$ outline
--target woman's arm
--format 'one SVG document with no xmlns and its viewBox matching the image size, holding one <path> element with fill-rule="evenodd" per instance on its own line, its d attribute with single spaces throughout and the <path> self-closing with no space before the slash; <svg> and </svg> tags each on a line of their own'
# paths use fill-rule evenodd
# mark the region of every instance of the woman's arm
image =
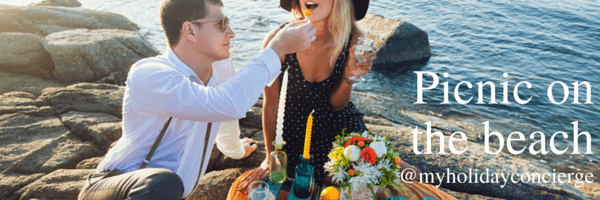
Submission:
<svg viewBox="0 0 600 200">
<path fill-rule="evenodd" d="M 342 76 L 340 80 L 334 88 L 330 98 L 330 102 L 335 112 L 342 110 L 349 102 L 351 98 L 352 84 L 355 83 L 351 80 L 347 78 L 353 75 L 349 75 L 352 70 L 348 70 L 350 63 L 355 64 L 356 60 L 354 56 L 353 50 L 352 48 L 348 57 Z M 351 44 L 354 44 L 359 34 L 360 34 L 357 29 L 353 29 L 353 36 L 351 39 Z"/>
<path fill-rule="evenodd" d="M 376 51 L 375 47 L 370 53 L 366 54 L 369 55 L 365 61 L 359 63 L 355 56 L 354 51 L 357 46 L 353 45 L 352 46 L 349 51 L 349 54 L 345 64 L 343 74 L 340 80 L 333 90 L 330 100 L 332 107 L 336 112 L 341 110 L 347 105 L 351 98 L 352 85 L 354 81 L 349 79 L 349 77 L 356 75 L 358 70 L 358 75 L 363 75 L 371 71 L 372 61 L 376 59 Z M 360 33 L 357 28 L 353 28 L 353 37 L 351 43 L 352 44 L 355 44 Z"/>
</svg>

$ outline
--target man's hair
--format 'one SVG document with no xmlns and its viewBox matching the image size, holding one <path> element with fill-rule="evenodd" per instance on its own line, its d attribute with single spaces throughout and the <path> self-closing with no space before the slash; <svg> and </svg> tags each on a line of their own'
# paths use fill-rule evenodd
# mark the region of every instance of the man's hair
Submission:
<svg viewBox="0 0 600 200">
<path fill-rule="evenodd" d="M 160 7 L 160 12 L 161 24 L 165 33 L 169 46 L 173 47 L 179 42 L 180 38 L 180 32 L 182 28 L 184 22 L 203 18 L 207 16 L 208 12 L 207 3 L 214 5 L 223 6 L 222 0 L 163 0 Z"/>
</svg>

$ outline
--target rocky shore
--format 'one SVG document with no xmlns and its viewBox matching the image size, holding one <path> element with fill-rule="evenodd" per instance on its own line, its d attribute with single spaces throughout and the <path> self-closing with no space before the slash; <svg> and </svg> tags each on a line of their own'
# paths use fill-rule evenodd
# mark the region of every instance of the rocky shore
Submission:
<svg viewBox="0 0 600 200">
<path fill-rule="evenodd" d="M 158 51 L 139 34 L 137 25 L 121 15 L 80 8 L 81 4 L 73 0 L 49 0 L 29 6 L 10 6 L 0 4 L 0 199 L 76 199 L 83 182 L 121 136 L 123 85 L 127 73 L 131 64 L 142 58 L 158 55 Z M 386 109 L 392 107 L 386 97 L 376 95 L 353 92 L 353 101 L 359 101 L 358 109 L 365 114 L 364 120 L 373 133 L 380 135 L 391 135 L 395 147 L 404 160 L 429 173 L 444 173 L 449 170 L 455 173 L 468 173 L 469 168 L 488 169 L 500 172 L 553 172 L 548 168 L 504 153 L 489 155 L 483 153 L 483 146 L 476 141 L 458 142 L 457 150 L 468 145 L 469 151 L 461 155 L 415 155 L 412 151 L 412 132 L 417 125 L 423 131 L 425 121 L 431 121 L 434 130 L 449 134 L 455 131 L 463 131 L 470 137 L 479 134 L 477 130 L 457 122 L 440 119 L 436 116 Z M 259 165 L 265 157 L 261 118 L 262 112 L 261 98 L 240 122 L 243 137 L 252 137 L 260 147 L 248 159 L 236 160 L 226 157 L 215 147 L 212 152 L 207 173 L 196 190 L 189 199 L 224 199 L 231 184 L 242 173 Z M 503 188 L 496 184 L 453 184 L 432 182 L 459 199 L 600 199 L 600 184 L 596 183 L 579 188 L 566 184 L 507 183 Z M 379 64 L 408 62 L 428 59 L 431 55 L 426 33 L 406 22 L 369 15 L 360 26 L 375 39 L 380 50 L 378 57 L 386 59 Z M 439 145 L 434 145 L 432 151 L 439 152 Z M 425 136 L 421 134 L 418 141 L 426 141 Z M 439 144 L 439 138 L 434 137 L 433 144 Z M 445 135 L 446 142 L 450 135 Z"/>
</svg>

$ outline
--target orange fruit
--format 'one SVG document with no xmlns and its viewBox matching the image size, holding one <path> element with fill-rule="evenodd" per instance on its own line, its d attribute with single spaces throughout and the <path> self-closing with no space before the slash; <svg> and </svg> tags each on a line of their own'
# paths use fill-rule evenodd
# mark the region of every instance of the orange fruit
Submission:
<svg viewBox="0 0 600 200">
<path fill-rule="evenodd" d="M 349 168 L 348 173 L 350 176 L 354 176 L 355 174 L 355 173 L 354 169 L 350 169 Z"/>
<path fill-rule="evenodd" d="M 358 144 L 358 146 L 362 148 L 363 146 L 364 148 L 365 144 L 363 141 L 359 141 Z"/>
<path fill-rule="evenodd" d="M 306 9 L 304 13 L 306 17 L 309 17 L 312 13 L 310 9 Z"/>
<path fill-rule="evenodd" d="M 322 191 L 320 195 L 322 200 L 339 200 L 340 198 L 340 193 L 338 189 L 334 187 L 330 186 L 328 187 L 327 187 Z"/>
<path fill-rule="evenodd" d="M 397 156 L 394 160 L 394 163 L 398 165 L 401 164 L 402 160 L 398 157 Z"/>
</svg>

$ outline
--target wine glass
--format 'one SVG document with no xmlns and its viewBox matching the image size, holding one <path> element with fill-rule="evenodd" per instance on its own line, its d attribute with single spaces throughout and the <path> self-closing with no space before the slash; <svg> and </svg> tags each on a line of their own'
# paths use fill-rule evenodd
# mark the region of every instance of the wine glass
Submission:
<svg viewBox="0 0 600 200">
<path fill-rule="evenodd" d="M 250 192 L 249 193 L 249 199 L 252 200 L 267 200 L 271 199 L 271 193 L 269 189 L 269 187 L 267 183 L 262 181 L 255 181 L 251 183 L 250 182 L 249 188 Z"/>
<path fill-rule="evenodd" d="M 358 37 L 358 39 L 354 53 L 356 58 L 358 62 L 362 62 L 366 60 L 368 55 L 365 55 L 369 52 L 372 52 L 374 47 L 374 40 L 369 38 L 363 37 Z M 360 69 L 358 69 L 354 71 L 356 75 L 348 78 L 354 81 L 359 81 L 361 82 L 366 80 L 359 75 L 360 71 Z"/>
</svg>

